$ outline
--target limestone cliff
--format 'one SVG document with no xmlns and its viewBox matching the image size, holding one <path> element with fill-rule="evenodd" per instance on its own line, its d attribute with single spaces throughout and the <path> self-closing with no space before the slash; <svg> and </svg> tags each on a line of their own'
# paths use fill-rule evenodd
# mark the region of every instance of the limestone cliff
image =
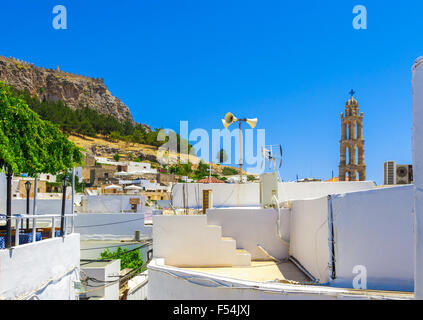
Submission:
<svg viewBox="0 0 423 320">
<path fill-rule="evenodd" d="M 70 108 L 75 109 L 87 106 L 101 113 L 111 115 L 122 121 L 128 119 L 134 123 L 133 119 L 128 107 L 116 97 L 111 94 L 103 83 L 103 79 L 91 78 L 61 71 L 57 67 L 57 70 L 47 69 L 25 62 L 12 58 L 7 58 L 0 55 L 0 81 L 4 81 L 19 90 L 27 90 L 32 94 L 37 96 L 40 100 L 55 101 L 62 100 Z"/>
</svg>

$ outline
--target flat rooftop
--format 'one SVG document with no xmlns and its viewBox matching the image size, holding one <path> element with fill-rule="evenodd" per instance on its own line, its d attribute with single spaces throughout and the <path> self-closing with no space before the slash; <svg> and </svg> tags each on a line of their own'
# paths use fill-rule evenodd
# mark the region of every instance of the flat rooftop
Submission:
<svg viewBox="0 0 423 320">
<path fill-rule="evenodd" d="M 285 283 L 299 284 L 310 283 L 311 281 L 308 277 L 291 262 L 257 261 L 252 261 L 251 266 L 243 267 L 227 267 L 205 268 L 182 268 L 184 269 L 232 278 L 242 280 L 261 282 L 273 281 Z"/>
<path fill-rule="evenodd" d="M 193 268 L 180 268 L 184 270 L 193 271 L 216 276 L 220 276 L 237 280 L 241 280 L 265 283 L 269 282 L 293 285 L 306 286 L 310 285 L 322 288 L 329 289 L 329 292 L 341 292 L 350 296 L 368 297 L 368 299 L 414 299 L 414 292 L 374 290 L 368 290 L 341 288 L 315 285 L 311 281 L 295 264 L 290 261 L 286 262 L 262 261 L 252 261 L 251 266 L 243 267 L 215 267 Z"/>
<path fill-rule="evenodd" d="M 82 260 L 81 263 L 81 267 L 84 268 L 103 268 L 112 263 L 116 262 L 118 260 L 100 261 L 86 261 Z"/>
</svg>

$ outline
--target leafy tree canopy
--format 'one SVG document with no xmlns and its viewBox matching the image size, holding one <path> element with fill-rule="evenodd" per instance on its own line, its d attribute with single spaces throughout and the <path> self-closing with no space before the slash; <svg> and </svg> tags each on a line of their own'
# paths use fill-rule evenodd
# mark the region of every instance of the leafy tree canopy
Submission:
<svg viewBox="0 0 423 320">
<path fill-rule="evenodd" d="M 56 174 L 74 166 L 76 164 L 82 162 L 82 155 L 79 148 L 66 137 L 55 125 L 48 121 L 44 121 L 33 111 L 28 106 L 23 97 L 19 95 L 9 86 L 0 81 L 0 167 L 8 173 L 18 174 L 22 173 L 26 173 L 31 176 L 35 176 L 40 173 L 47 173 Z"/>
<path fill-rule="evenodd" d="M 222 174 L 226 176 L 234 175 L 238 174 L 238 170 L 235 169 L 230 167 L 224 167 L 222 171 Z"/>
<path fill-rule="evenodd" d="M 228 157 L 226 152 L 223 148 L 218 152 L 217 157 L 219 163 L 223 163 L 227 161 L 228 159 Z"/>
<path fill-rule="evenodd" d="M 128 268 L 133 269 L 137 269 L 142 267 L 144 263 L 139 250 L 129 251 L 124 246 L 123 250 L 122 247 L 118 247 L 116 251 L 112 252 L 108 248 L 100 254 L 102 259 L 106 260 L 111 259 L 121 259 L 121 270 Z M 147 267 L 143 267 L 140 271 L 144 271 Z"/>
</svg>

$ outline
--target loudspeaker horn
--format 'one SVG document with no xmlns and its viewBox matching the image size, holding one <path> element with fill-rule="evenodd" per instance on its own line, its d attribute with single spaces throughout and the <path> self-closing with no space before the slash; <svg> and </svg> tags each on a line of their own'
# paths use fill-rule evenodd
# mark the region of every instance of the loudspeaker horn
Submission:
<svg viewBox="0 0 423 320">
<path fill-rule="evenodd" d="M 230 125 L 238 120 L 232 113 L 228 112 L 225 117 L 225 119 L 222 119 L 222 122 L 225 128 L 228 128 Z"/>
<path fill-rule="evenodd" d="M 257 124 L 258 120 L 259 119 L 255 118 L 253 119 L 246 119 L 246 122 L 250 125 L 253 130 Z"/>
</svg>

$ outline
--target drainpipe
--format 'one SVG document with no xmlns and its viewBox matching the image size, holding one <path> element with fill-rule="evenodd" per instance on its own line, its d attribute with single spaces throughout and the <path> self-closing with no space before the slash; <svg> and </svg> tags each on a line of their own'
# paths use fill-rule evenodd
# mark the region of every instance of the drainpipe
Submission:
<svg viewBox="0 0 423 320">
<path fill-rule="evenodd" d="M 272 200 L 273 200 L 275 204 L 275 208 L 277 212 L 277 236 L 280 241 L 286 246 L 289 248 L 290 244 L 290 243 L 282 238 L 280 230 L 280 221 L 281 217 L 279 200 L 277 196 L 275 195 L 273 195 Z"/>
<path fill-rule="evenodd" d="M 329 233 L 328 238 L 329 252 L 329 263 L 330 277 L 333 281 L 336 277 L 335 250 L 335 238 L 334 233 L 333 218 L 332 199 L 331 195 L 328 195 L 328 210 L 329 208 L 328 217 L 328 227 Z"/>
<path fill-rule="evenodd" d="M 7 220 L 6 229 L 7 229 L 6 236 L 6 248 L 11 248 L 12 242 L 12 228 L 11 223 L 12 215 L 11 210 L 12 212 L 11 206 L 12 200 L 12 179 L 13 175 L 11 173 L 7 173 L 7 178 L 6 176 L 7 182 L 7 190 L 6 211 L 6 216 Z"/>
</svg>

